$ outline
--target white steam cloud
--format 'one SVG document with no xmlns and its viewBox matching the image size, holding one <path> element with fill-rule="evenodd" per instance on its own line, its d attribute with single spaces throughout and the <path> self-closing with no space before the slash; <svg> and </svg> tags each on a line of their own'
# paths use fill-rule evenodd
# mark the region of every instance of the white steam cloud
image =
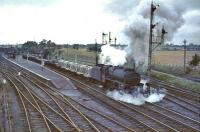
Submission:
<svg viewBox="0 0 200 132">
<path fill-rule="evenodd" d="M 130 42 L 129 47 L 130 48 L 129 53 L 129 57 L 130 57 L 134 58 L 136 62 L 136 66 L 138 67 L 140 71 L 145 71 L 147 67 L 148 62 L 149 36 L 149 31 L 150 19 L 149 21 L 150 13 L 150 1 L 146 0 L 143 0 L 134 8 L 133 13 L 130 17 L 129 15 L 129 21 L 128 21 L 124 31 L 126 35 L 130 38 Z M 155 12 L 155 18 L 154 23 L 158 22 L 158 24 L 155 31 L 154 32 L 154 36 L 161 36 L 161 29 L 163 24 L 168 33 L 166 36 L 167 41 L 168 40 L 172 40 L 173 37 L 175 32 L 182 26 L 184 22 L 183 17 L 182 15 L 183 11 L 178 9 L 172 5 L 165 4 L 161 2 L 160 1 L 160 6 Z M 161 42 L 160 38 L 153 37 L 153 41 L 156 41 Z"/>
<path fill-rule="evenodd" d="M 101 47 L 102 51 L 100 55 L 100 63 L 108 65 L 121 66 L 126 62 L 126 57 L 127 53 L 125 51 L 118 49 L 115 48 L 110 46 L 111 45 L 105 45 Z"/>
<path fill-rule="evenodd" d="M 108 4 L 107 9 L 118 15 L 125 24 L 126 22 L 124 29 L 124 33 L 129 39 L 129 45 L 126 51 L 128 55 L 128 57 L 134 59 L 136 64 L 136 67 L 141 71 L 146 71 L 148 59 L 149 32 L 150 18 L 150 9 L 151 1 L 149 0 L 123 0 L 125 1 L 117 0 L 113 0 L 109 3 Z M 161 5 L 159 7 L 155 12 L 154 23 L 158 23 L 153 34 L 155 35 L 153 36 L 160 36 L 161 34 L 161 29 L 163 24 L 165 28 L 165 30 L 169 33 L 165 36 L 165 40 L 169 41 L 173 40 L 173 38 L 175 34 L 182 25 L 184 25 L 184 18 L 183 16 L 186 11 L 187 10 L 191 9 L 193 5 L 189 6 L 189 4 L 187 9 L 186 5 L 181 3 L 185 3 L 192 4 L 189 2 L 177 0 L 177 2 L 173 2 L 172 0 L 167 1 L 163 0 L 157 0 L 157 3 Z M 160 41 L 160 38 L 153 37 L 153 41 Z M 191 0 L 191 2 L 193 1 L 197 3 L 200 3 L 196 0 Z M 179 5 L 180 3 L 180 6 L 176 6 Z"/>
<path fill-rule="evenodd" d="M 145 102 L 149 102 L 152 103 L 161 101 L 165 96 L 167 94 L 164 92 L 151 92 L 149 96 L 147 97 L 142 94 L 136 93 L 138 94 L 134 93 L 127 93 L 126 91 L 120 90 L 112 90 L 114 91 L 109 91 L 107 92 L 107 96 L 108 96 L 116 100 L 122 101 L 125 102 L 136 105 L 141 105 L 145 103 Z M 163 91 L 165 91 L 164 89 Z"/>
</svg>

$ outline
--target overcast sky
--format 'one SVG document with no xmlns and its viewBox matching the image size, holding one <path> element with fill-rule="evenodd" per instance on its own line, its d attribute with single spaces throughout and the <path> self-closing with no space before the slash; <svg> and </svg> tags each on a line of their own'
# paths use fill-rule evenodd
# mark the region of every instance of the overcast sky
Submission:
<svg viewBox="0 0 200 132">
<path fill-rule="evenodd" d="M 127 24 L 129 20 L 127 16 L 131 15 L 133 9 L 142 1 L 149 1 L 147 0 L 80 0 L 0 0 L 0 44 L 9 43 L 23 43 L 28 40 L 33 40 L 38 42 L 44 39 L 52 40 L 58 44 L 75 43 L 91 43 L 95 42 L 95 38 L 101 44 L 101 36 L 102 32 L 112 32 L 112 37 L 117 37 L 119 43 L 128 43 L 128 39 L 124 36 L 124 29 Z M 168 4 L 175 5 L 178 9 L 181 5 L 185 10 L 181 13 L 184 23 L 177 30 L 174 34 L 171 41 L 177 43 L 182 42 L 185 37 L 189 42 L 198 43 L 200 44 L 200 10 L 199 6 L 200 4 L 200 0 L 176 0 L 175 4 L 173 0 L 168 0 Z M 165 1 L 163 0 L 157 0 L 160 1 Z"/>
</svg>

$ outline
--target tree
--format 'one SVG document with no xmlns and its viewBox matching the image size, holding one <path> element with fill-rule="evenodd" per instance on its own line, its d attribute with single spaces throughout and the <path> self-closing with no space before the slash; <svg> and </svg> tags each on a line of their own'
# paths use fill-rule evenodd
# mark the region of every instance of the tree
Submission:
<svg viewBox="0 0 200 132">
<path fill-rule="evenodd" d="M 52 53 L 53 52 L 54 52 L 56 45 L 55 43 L 50 40 L 47 41 L 46 39 L 43 39 L 39 44 L 40 53 L 42 54 L 43 58 L 45 58 L 49 57 Z"/>
<path fill-rule="evenodd" d="M 44 39 L 40 42 L 39 43 L 39 48 L 42 49 L 46 48 L 47 44 L 47 41 L 48 40 Z"/>
<path fill-rule="evenodd" d="M 47 47 L 50 48 L 55 48 L 56 44 L 50 40 L 48 40 L 47 43 Z"/>
<path fill-rule="evenodd" d="M 74 43 L 73 48 L 78 50 L 79 48 L 79 44 L 75 44 Z"/>
<path fill-rule="evenodd" d="M 29 41 L 25 42 L 22 46 L 22 49 L 27 51 L 31 52 L 37 49 L 38 45 L 37 42 L 33 41 Z"/>
<path fill-rule="evenodd" d="M 56 44 L 50 40 L 46 41 L 48 40 L 44 39 L 39 43 L 39 48 L 44 49 L 50 49 L 55 48 Z"/>
<path fill-rule="evenodd" d="M 189 63 L 190 66 L 198 66 L 200 62 L 200 55 L 199 57 L 196 53 L 192 58 L 192 59 Z"/>
</svg>

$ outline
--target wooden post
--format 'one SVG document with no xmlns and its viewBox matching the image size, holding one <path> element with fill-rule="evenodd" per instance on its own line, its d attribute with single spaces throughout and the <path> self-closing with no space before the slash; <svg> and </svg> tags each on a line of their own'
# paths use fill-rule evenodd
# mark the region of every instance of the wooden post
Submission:
<svg viewBox="0 0 200 132">
<path fill-rule="evenodd" d="M 184 73 L 186 73 L 186 45 L 187 41 L 185 40 L 183 41 L 184 45 Z"/>
</svg>

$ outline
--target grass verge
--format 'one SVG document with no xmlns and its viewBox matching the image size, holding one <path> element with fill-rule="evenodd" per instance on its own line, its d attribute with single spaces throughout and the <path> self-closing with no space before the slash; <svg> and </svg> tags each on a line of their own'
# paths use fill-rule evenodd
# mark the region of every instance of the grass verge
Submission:
<svg viewBox="0 0 200 132">
<path fill-rule="evenodd" d="M 152 77 L 154 77 L 158 79 L 174 85 L 180 87 L 184 88 L 191 89 L 194 91 L 200 92 L 200 83 L 191 81 L 186 79 L 182 78 L 169 74 L 156 71 L 152 71 Z"/>
</svg>

